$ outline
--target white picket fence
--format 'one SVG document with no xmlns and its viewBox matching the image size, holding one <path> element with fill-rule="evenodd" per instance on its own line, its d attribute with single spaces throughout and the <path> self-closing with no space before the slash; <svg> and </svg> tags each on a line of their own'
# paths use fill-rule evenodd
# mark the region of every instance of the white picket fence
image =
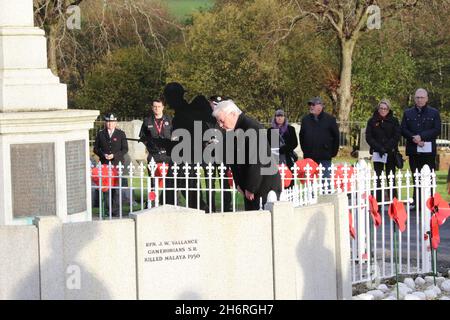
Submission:
<svg viewBox="0 0 450 320">
<path fill-rule="evenodd" d="M 352 283 L 374 281 L 394 276 L 396 264 L 394 260 L 394 226 L 388 215 L 388 209 L 394 197 L 404 203 L 408 218 L 405 233 L 397 232 L 398 254 L 397 266 L 400 273 L 409 274 L 431 272 L 431 255 L 429 249 L 429 243 L 424 236 L 429 229 L 430 213 L 426 206 L 426 200 L 436 191 L 436 175 L 426 166 L 421 172 L 399 171 L 395 174 L 377 176 L 369 163 L 361 162 L 354 166 L 342 165 L 332 165 L 329 169 L 330 178 L 324 178 L 325 167 L 312 168 L 309 164 L 302 168 L 295 165 L 289 170 L 284 166 L 280 168 L 283 190 L 279 199 L 291 202 L 297 207 L 316 203 L 321 195 L 340 193 L 347 194 L 349 212 L 341 214 L 350 214 L 356 234 L 351 240 L 351 257 Z M 113 203 L 114 195 L 118 201 L 118 217 L 121 218 L 131 212 L 145 208 L 153 208 L 167 203 L 169 191 L 175 194 L 172 204 L 178 206 L 195 207 L 213 213 L 213 198 L 216 204 L 216 212 L 225 212 L 228 203 L 228 211 L 243 211 L 243 198 L 236 188 L 224 165 L 219 165 L 217 175 L 213 175 L 214 165 L 173 165 L 171 174 L 165 175 L 169 166 L 165 164 L 159 165 L 152 161 L 147 166 L 142 163 L 137 167 L 131 165 L 126 168 L 120 164 L 116 167 L 96 165 L 92 167 L 92 193 L 101 205 L 92 213 L 95 219 L 113 219 Z M 370 212 L 369 195 L 377 196 L 382 222 L 377 229 L 374 224 Z M 414 192 L 419 200 L 414 209 L 412 205 Z M 187 198 L 182 194 L 192 194 Z M 197 201 L 189 203 L 193 199 Z"/>
</svg>

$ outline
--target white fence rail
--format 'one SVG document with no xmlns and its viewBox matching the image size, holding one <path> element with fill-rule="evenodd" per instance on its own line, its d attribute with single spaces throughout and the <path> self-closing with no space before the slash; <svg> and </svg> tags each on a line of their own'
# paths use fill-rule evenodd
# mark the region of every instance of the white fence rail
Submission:
<svg viewBox="0 0 450 320">
<path fill-rule="evenodd" d="M 283 191 L 279 200 L 290 201 L 297 207 L 317 203 L 318 197 L 325 194 L 347 193 L 349 213 L 351 219 L 355 234 L 351 241 L 351 254 L 352 282 L 357 283 L 391 277 L 395 275 L 394 247 L 394 225 L 388 214 L 388 209 L 394 197 L 404 204 L 407 215 L 406 229 L 403 233 L 397 232 L 398 254 L 397 262 L 400 273 L 406 274 L 431 272 L 431 256 L 428 241 L 423 237 L 429 229 L 430 213 L 425 202 L 436 191 L 436 175 L 426 167 L 421 172 L 399 171 L 395 174 L 377 176 L 369 164 L 361 162 L 354 166 L 342 165 L 332 165 L 327 172 L 323 167 L 304 162 L 289 169 L 284 166 L 280 167 Z M 120 164 L 116 167 L 98 164 L 92 168 L 93 217 L 100 219 L 120 218 L 134 211 L 169 204 L 201 209 L 211 213 L 243 210 L 243 197 L 238 191 L 226 166 L 202 165 L 169 165 L 152 162 L 146 166 L 142 163 L 137 167 L 131 165 L 126 168 Z M 371 214 L 369 199 L 370 194 L 377 199 L 382 224 L 376 227 Z M 413 207 L 414 198 L 418 200 Z"/>
</svg>

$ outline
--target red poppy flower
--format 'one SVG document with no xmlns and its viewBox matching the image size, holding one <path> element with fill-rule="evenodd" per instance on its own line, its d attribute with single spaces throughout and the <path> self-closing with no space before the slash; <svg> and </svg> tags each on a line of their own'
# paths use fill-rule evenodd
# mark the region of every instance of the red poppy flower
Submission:
<svg viewBox="0 0 450 320">
<path fill-rule="evenodd" d="M 169 164 L 166 163 L 165 165 L 164 176 L 163 173 L 163 163 L 158 163 L 156 164 L 157 166 L 155 172 L 155 177 L 160 177 L 167 176 L 169 167 Z M 158 183 L 159 188 L 163 188 L 163 179 L 159 179 L 157 178 L 156 180 Z"/>
<path fill-rule="evenodd" d="M 231 170 L 229 168 L 226 172 L 226 177 L 227 175 L 228 179 L 227 178 L 230 188 L 233 188 L 234 183 L 233 178 L 233 174 Z"/>
<path fill-rule="evenodd" d="M 378 204 L 376 198 L 371 195 L 369 195 L 369 201 L 370 213 L 373 219 L 375 227 L 377 227 L 381 225 L 381 216 L 379 212 L 378 211 Z"/>
<path fill-rule="evenodd" d="M 333 180 L 335 188 L 336 188 L 340 187 L 343 191 L 347 186 L 346 190 L 350 191 L 351 189 L 351 181 L 352 177 L 354 174 L 354 168 L 351 166 L 348 167 L 347 174 L 347 178 L 348 180 L 346 186 L 344 183 L 344 165 L 340 164 L 336 166 L 336 169 L 333 176 Z M 340 181 L 340 185 L 338 185 L 338 180 Z"/>
<path fill-rule="evenodd" d="M 427 201 L 427 206 L 428 208 L 431 212 L 431 214 L 436 215 L 440 226 L 441 225 L 442 225 L 450 215 L 450 207 L 448 203 L 444 200 L 442 199 L 441 194 L 437 193 L 432 197 L 430 197 Z"/>
<path fill-rule="evenodd" d="M 446 219 L 450 216 L 450 207 L 448 203 L 442 199 L 441 194 L 437 193 L 432 197 L 427 200 L 427 207 L 431 212 L 431 217 L 430 226 L 432 247 L 436 250 L 439 246 L 440 240 L 439 226 L 445 223 Z"/>
<path fill-rule="evenodd" d="M 154 201 L 156 198 L 156 193 L 152 191 L 150 193 L 149 191 L 148 197 L 150 201 Z"/>
<path fill-rule="evenodd" d="M 284 164 L 280 164 L 282 165 L 278 165 L 278 170 L 280 175 L 282 179 L 282 185 L 284 182 L 284 188 L 285 188 L 289 187 L 292 181 L 293 175 L 290 169 Z M 283 180 L 283 175 L 282 173 L 284 169 L 284 178 Z"/>
<path fill-rule="evenodd" d="M 395 196 L 393 200 L 393 201 L 390 205 L 388 210 L 388 214 L 391 219 L 396 223 L 401 233 L 402 232 L 406 229 L 406 226 L 407 214 L 403 203 L 399 201 Z"/>
<path fill-rule="evenodd" d="M 433 214 L 431 217 L 430 225 L 431 235 L 431 244 L 433 249 L 435 250 L 438 248 L 440 241 L 439 224 L 437 216 Z"/>
<path fill-rule="evenodd" d="M 353 221 L 351 212 L 349 209 L 349 228 L 351 237 L 354 239 L 356 238 L 356 232 L 353 226 Z"/>
<path fill-rule="evenodd" d="M 296 162 L 298 169 L 297 174 L 297 178 L 302 179 L 299 181 L 303 184 L 304 184 L 306 179 L 313 179 L 313 177 L 318 175 L 318 164 L 313 160 L 309 158 L 305 158 L 307 159 L 303 159 L 296 161 Z M 310 169 L 308 173 L 308 175 L 307 176 L 306 168 L 309 164 Z"/>
<path fill-rule="evenodd" d="M 92 182 L 94 185 L 99 186 L 100 184 L 100 174 L 101 172 L 101 184 L 102 188 L 100 189 L 104 192 L 107 192 L 110 188 L 111 187 L 118 186 L 118 170 L 115 166 L 111 167 L 111 171 L 110 173 L 109 165 L 105 164 L 104 163 L 101 167 L 101 171 L 99 172 L 99 168 L 97 167 L 92 168 L 91 172 Z"/>
</svg>

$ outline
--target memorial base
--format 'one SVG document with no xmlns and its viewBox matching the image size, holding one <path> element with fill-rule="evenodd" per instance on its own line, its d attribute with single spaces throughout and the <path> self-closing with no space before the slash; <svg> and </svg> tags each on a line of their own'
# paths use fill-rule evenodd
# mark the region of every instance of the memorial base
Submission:
<svg viewBox="0 0 450 320">
<path fill-rule="evenodd" d="M 57 111 L 23 112 L 0 113 L 0 169 L 3 176 L 0 180 L 0 225 L 31 224 L 34 216 L 58 216 L 63 222 L 84 221 L 91 221 L 90 190 L 89 131 L 98 115 L 99 111 L 85 110 L 61 110 Z"/>
</svg>

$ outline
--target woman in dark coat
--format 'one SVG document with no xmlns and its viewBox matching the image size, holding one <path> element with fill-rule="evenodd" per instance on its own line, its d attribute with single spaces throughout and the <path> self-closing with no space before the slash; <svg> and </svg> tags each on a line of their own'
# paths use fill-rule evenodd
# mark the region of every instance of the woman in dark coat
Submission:
<svg viewBox="0 0 450 320">
<path fill-rule="evenodd" d="M 271 146 L 273 145 L 271 138 L 270 132 L 273 128 L 279 130 L 279 162 L 280 164 L 284 163 L 291 169 L 298 158 L 294 151 L 294 150 L 298 145 L 298 141 L 294 126 L 288 125 L 288 121 L 283 110 L 280 109 L 275 112 L 275 115 L 272 121 L 271 127 L 268 132 L 268 135 Z"/>
<path fill-rule="evenodd" d="M 382 100 L 378 105 L 372 117 L 368 121 L 366 129 L 366 140 L 370 147 L 370 152 L 373 156 L 373 161 L 374 170 L 379 178 L 383 170 L 387 177 L 391 172 L 395 174 L 396 169 L 395 160 L 395 154 L 398 149 L 398 145 L 401 135 L 401 129 L 398 119 L 393 116 L 393 112 L 390 108 L 390 103 L 386 100 Z M 375 160 L 382 158 L 387 155 L 387 158 L 385 163 Z M 377 180 L 377 186 L 379 186 L 380 180 Z"/>
</svg>

